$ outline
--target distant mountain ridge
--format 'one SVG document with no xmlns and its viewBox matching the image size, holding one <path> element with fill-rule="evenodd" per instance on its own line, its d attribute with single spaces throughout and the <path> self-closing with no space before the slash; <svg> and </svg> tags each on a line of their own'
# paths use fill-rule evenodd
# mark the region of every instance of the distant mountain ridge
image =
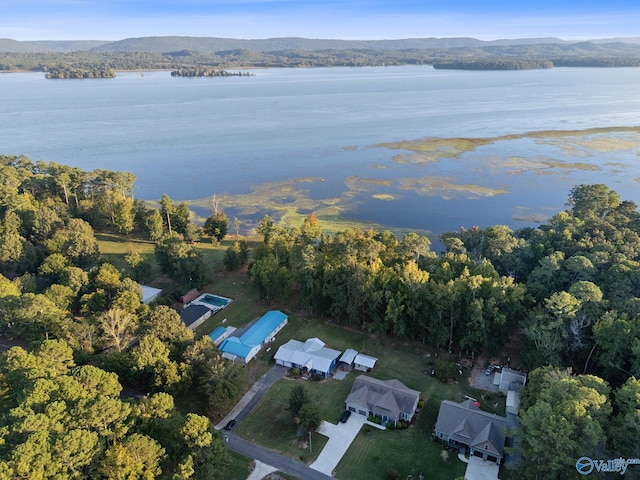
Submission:
<svg viewBox="0 0 640 480">
<path fill-rule="evenodd" d="M 245 50 L 259 52 L 271 52 L 289 50 L 304 50 L 308 51 L 365 49 L 380 50 L 438 49 L 500 47 L 519 47 L 537 45 L 558 45 L 566 46 L 590 44 L 597 45 L 608 44 L 640 45 L 640 37 L 602 39 L 574 42 L 551 37 L 537 38 L 505 39 L 486 41 L 468 37 L 444 38 L 416 38 L 381 40 L 358 40 L 312 39 L 296 37 L 286 37 L 263 39 L 242 39 L 211 37 L 168 36 L 129 38 L 117 41 L 85 40 L 55 41 L 19 41 L 11 39 L 0 39 L 0 52 L 25 53 L 36 53 L 49 52 L 68 53 L 81 51 L 108 52 L 164 52 L 186 51 L 211 53 L 234 50 Z"/>
</svg>

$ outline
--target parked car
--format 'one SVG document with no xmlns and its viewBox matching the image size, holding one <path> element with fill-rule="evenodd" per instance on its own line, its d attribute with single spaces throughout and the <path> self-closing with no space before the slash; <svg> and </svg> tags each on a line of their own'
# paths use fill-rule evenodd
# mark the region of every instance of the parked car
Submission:
<svg viewBox="0 0 640 480">
<path fill-rule="evenodd" d="M 342 423 L 346 423 L 349 418 L 351 414 L 351 411 L 345 410 L 341 416 L 340 418 L 340 422 Z"/>
<path fill-rule="evenodd" d="M 232 419 L 225 425 L 224 430 L 230 431 L 234 426 L 236 424 L 236 420 L 234 419 Z"/>
</svg>

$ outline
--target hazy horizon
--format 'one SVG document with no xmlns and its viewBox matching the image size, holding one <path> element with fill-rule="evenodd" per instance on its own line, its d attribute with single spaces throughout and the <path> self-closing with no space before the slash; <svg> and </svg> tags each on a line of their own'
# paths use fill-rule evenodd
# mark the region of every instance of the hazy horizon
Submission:
<svg viewBox="0 0 640 480">
<path fill-rule="evenodd" d="M 569 0 L 561 2 L 546 0 L 515 2 L 491 0 L 480 3 L 472 0 L 400 0 L 390 1 L 368 0 L 322 0 L 311 3 L 303 0 L 186 0 L 180 1 L 152 0 L 3 0 L 0 4 L 0 37 L 18 40 L 95 40 L 112 41 L 135 37 L 158 36 L 183 36 L 261 39 L 280 37 L 296 37 L 324 39 L 364 40 L 469 37 L 485 40 L 521 38 L 554 37 L 570 41 L 607 38 L 640 36 L 640 7 L 631 5 L 627 0 L 612 0 L 606 3 L 592 0 Z"/>
</svg>

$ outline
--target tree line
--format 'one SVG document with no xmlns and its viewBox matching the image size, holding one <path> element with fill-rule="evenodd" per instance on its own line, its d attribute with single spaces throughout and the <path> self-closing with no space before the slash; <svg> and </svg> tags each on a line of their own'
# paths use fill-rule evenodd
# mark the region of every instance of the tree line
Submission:
<svg viewBox="0 0 640 480">
<path fill-rule="evenodd" d="M 284 228 L 267 215 L 257 225 L 264 242 L 250 253 L 245 242 L 238 241 L 225 252 L 225 267 L 235 270 L 250 258 L 250 280 L 265 302 L 295 302 L 312 313 L 364 331 L 409 338 L 459 354 L 494 353 L 516 336 L 520 343 L 522 364 L 533 372 L 522 403 L 521 447 L 524 469 L 534 470 L 555 459 L 565 473 L 572 455 L 582 448 L 588 453 L 631 451 L 633 434 L 640 430 L 640 402 L 635 392 L 640 369 L 640 217 L 636 204 L 601 184 L 575 186 L 568 195 L 567 208 L 536 228 L 513 229 L 503 225 L 465 228 L 441 235 L 446 251 L 439 256 L 430 250 L 429 238 L 411 232 L 399 238 L 390 231 L 351 229 L 332 234 L 324 233 L 319 219 L 311 213 L 299 228 Z M 140 389 L 144 396 L 199 394 L 213 417 L 231 404 L 245 382 L 243 371 L 224 361 L 208 338 L 195 339 L 174 310 L 163 306 L 149 307 L 140 303 L 141 292 L 137 282 L 149 275 L 149 262 L 136 251 L 126 257 L 128 268 L 122 271 L 101 259 L 93 229 L 114 229 L 125 235 L 137 230 L 155 243 L 155 256 L 160 269 L 184 289 L 209 282 L 207 266 L 193 245 L 205 235 L 217 243 L 228 234 L 229 220 L 213 196 L 210 215 L 203 227 L 193 224 L 188 205 L 163 195 L 156 208 L 133 198 L 133 174 L 103 170 L 87 171 L 50 162 L 34 162 L 23 156 L 2 156 L 0 164 L 0 323 L 3 333 L 36 342 L 29 351 L 17 347 L 0 358 L 0 461 L 8 475 L 42 475 L 47 461 L 24 460 L 35 448 L 46 460 L 65 447 L 84 459 L 76 465 L 78 478 L 108 477 L 106 466 L 123 449 L 152 451 L 149 470 L 192 478 L 216 468 L 221 476 L 226 460 L 221 456 L 187 459 L 174 444 L 184 420 L 168 408 L 151 430 L 135 417 L 139 404 L 120 400 L 117 386 L 97 395 L 119 412 L 112 428 L 130 428 L 115 435 L 90 423 L 69 424 L 67 408 L 84 418 L 94 399 L 65 391 L 62 386 L 85 381 L 66 377 L 117 374 L 120 383 Z M 545 458 L 538 445 L 552 442 L 561 433 L 566 439 L 564 454 Z M 67 475 L 63 466 L 55 466 L 46 475 Z M 37 369 L 40 364 L 57 372 L 48 375 Z M 73 442 L 91 446 L 83 454 Z M 51 359 L 68 357 L 63 367 Z"/>
<path fill-rule="evenodd" d="M 253 76 L 253 74 L 246 72 L 231 72 L 224 70 L 215 68 L 207 67 L 199 67 L 197 68 L 182 68 L 175 70 L 171 71 L 171 76 L 184 77 L 217 77 L 240 76 Z"/>
<path fill-rule="evenodd" d="M 256 249 L 250 269 L 251 280 L 266 301 L 283 300 L 295 294 L 303 307 L 342 324 L 368 331 L 409 338 L 462 355 L 481 352 L 497 353 L 508 340 L 518 340 L 522 365 L 532 371 L 521 405 L 521 427 L 517 435 L 522 461 L 517 473 L 524 478 L 570 478 L 578 457 L 600 458 L 635 457 L 640 426 L 640 213 L 636 204 L 602 184 L 576 185 L 569 194 L 566 208 L 536 228 L 513 230 L 505 225 L 465 228 L 441 235 L 446 251 L 439 256 L 429 250 L 429 240 L 412 232 L 398 239 L 392 232 L 351 229 L 331 235 L 323 233 L 315 215 L 310 215 L 299 229 L 278 227 L 268 215 L 259 222 L 258 231 L 263 235 L 263 245 Z"/>
<path fill-rule="evenodd" d="M 104 170 L 86 171 L 50 162 L 33 162 L 26 157 L 2 156 L 0 166 L 3 181 L 0 190 L 0 329 L 2 334 L 32 342 L 29 348 L 14 347 L 0 357 L 0 478 L 223 478 L 229 457 L 220 434 L 214 432 L 208 418 L 176 409 L 174 397 L 187 394 L 198 399 L 207 415 L 218 417 L 233 404 L 246 382 L 244 370 L 224 360 L 208 337 L 196 339 L 174 309 L 161 305 L 150 307 L 141 303 L 142 292 L 138 281 L 149 277 L 149 260 L 134 250 L 126 258 L 128 267 L 121 270 L 101 259 L 94 229 L 112 229 L 127 235 L 135 229 L 157 242 L 156 254 L 159 267 L 185 288 L 209 282 L 207 268 L 192 244 L 204 231 L 192 223 L 186 203 L 175 204 L 166 194 L 155 209 L 133 199 L 133 174 Z M 215 241 L 225 236 L 228 220 L 220 209 L 210 222 Z"/>
<path fill-rule="evenodd" d="M 103 52 L 94 51 L 31 53 L 0 52 L 0 71 L 41 71 L 52 74 L 56 71 L 71 75 L 72 72 L 99 72 L 103 71 L 156 69 L 173 70 L 245 68 L 249 67 L 268 68 L 362 66 L 434 65 L 438 68 L 513 69 L 548 68 L 555 66 L 588 67 L 626 67 L 639 65 L 640 56 L 633 45 L 610 45 L 596 47 L 592 44 L 557 47 L 553 45 L 529 45 L 502 47 L 422 48 L 389 49 L 361 48 L 309 50 L 285 49 L 274 51 L 259 51 L 244 49 L 232 49 L 213 52 L 195 50 Z"/>
</svg>

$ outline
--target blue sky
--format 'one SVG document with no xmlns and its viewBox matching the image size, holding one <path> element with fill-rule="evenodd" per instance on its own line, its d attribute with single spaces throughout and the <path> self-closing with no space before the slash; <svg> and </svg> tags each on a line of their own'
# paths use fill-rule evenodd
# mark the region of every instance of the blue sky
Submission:
<svg viewBox="0 0 640 480">
<path fill-rule="evenodd" d="M 21 40 L 97 39 L 107 40 L 156 35 L 214 36 L 250 39 L 290 36 L 311 38 L 376 39 L 468 36 L 487 40 L 502 38 L 541 37 L 552 36 L 570 40 L 624 36 L 640 36 L 640 2 L 636 0 L 508 0 L 219 0 L 0 0 L 0 37 Z"/>
</svg>

